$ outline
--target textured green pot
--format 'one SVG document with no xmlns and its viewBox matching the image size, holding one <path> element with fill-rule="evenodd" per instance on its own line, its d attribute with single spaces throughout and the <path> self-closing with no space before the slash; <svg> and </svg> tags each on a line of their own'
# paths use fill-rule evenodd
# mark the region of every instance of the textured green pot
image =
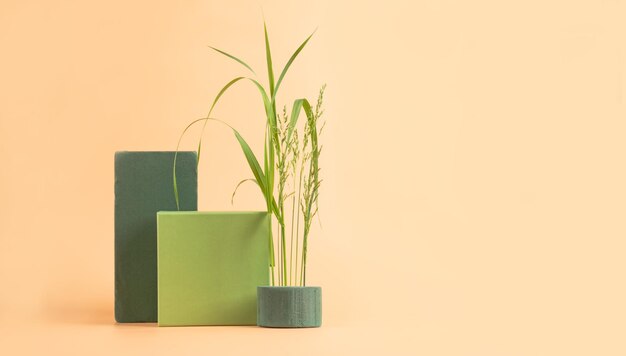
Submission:
<svg viewBox="0 0 626 356">
<path fill-rule="evenodd" d="M 269 217 L 267 212 L 159 212 L 157 216 L 158 234 L 158 326 L 209 325 L 256 325 L 256 286 L 269 284 L 268 263 L 268 251 Z"/>
<path fill-rule="evenodd" d="M 322 302 L 321 287 L 288 287 L 266 286 L 259 286 L 257 289 L 257 325 L 262 327 L 293 328 L 321 327 L 322 315 Z"/>
</svg>

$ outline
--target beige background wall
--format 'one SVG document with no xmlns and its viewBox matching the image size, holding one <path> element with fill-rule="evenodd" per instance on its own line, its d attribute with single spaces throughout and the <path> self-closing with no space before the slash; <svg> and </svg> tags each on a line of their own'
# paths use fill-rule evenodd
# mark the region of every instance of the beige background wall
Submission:
<svg viewBox="0 0 626 356">
<path fill-rule="evenodd" d="M 626 207 L 626 109 L 624 101 L 626 78 L 626 4 L 621 1 L 171 1 L 1 1 L 0 6 L 0 329 L 0 354 L 111 354 L 118 352 L 161 354 L 226 353 L 284 354 L 541 355 L 623 355 L 626 351 L 625 225 Z M 253 328 L 174 328 L 114 325 L 113 316 L 113 153 L 117 150 L 171 150 L 185 124 L 206 114 L 212 97 L 227 80 L 245 72 L 235 63 L 210 52 L 206 45 L 214 45 L 246 58 L 265 81 L 262 35 L 262 10 L 269 25 L 276 65 L 281 66 L 299 43 L 318 25 L 320 30 L 295 64 L 283 87 L 280 103 L 289 103 L 301 94 L 312 98 L 323 83 L 328 83 L 326 107 L 327 129 L 324 141 L 322 215 L 323 229 L 316 228 L 310 251 L 309 281 L 324 287 L 324 328 L 313 330 L 272 330 Z M 245 161 L 228 130 L 211 125 L 200 173 L 200 206 L 202 210 L 263 209 L 263 201 L 253 186 L 244 187 L 234 207 L 229 204 L 233 185 L 249 175 Z M 238 127 L 259 153 L 262 141 L 263 111 L 253 87 L 243 85 L 226 96 L 215 114 Z M 184 141 L 186 149 L 194 149 L 197 130 Z"/>
</svg>

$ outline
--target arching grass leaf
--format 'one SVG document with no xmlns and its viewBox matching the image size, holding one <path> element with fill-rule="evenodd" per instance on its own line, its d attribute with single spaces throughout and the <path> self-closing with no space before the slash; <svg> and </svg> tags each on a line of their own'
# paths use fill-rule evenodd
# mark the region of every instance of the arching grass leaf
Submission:
<svg viewBox="0 0 626 356">
<path fill-rule="evenodd" d="M 281 73 L 277 82 L 276 81 L 276 86 L 272 94 L 272 101 L 275 101 L 276 94 L 288 70 L 296 58 L 314 34 L 315 34 L 316 30 L 308 37 L 303 43 L 302 43 L 292 55 L 286 64 Z"/>
<path fill-rule="evenodd" d="M 256 74 L 254 70 L 246 63 L 240 59 L 232 55 L 214 47 L 210 46 L 208 47 L 232 59 L 241 64 L 251 71 L 252 73 Z"/>
</svg>

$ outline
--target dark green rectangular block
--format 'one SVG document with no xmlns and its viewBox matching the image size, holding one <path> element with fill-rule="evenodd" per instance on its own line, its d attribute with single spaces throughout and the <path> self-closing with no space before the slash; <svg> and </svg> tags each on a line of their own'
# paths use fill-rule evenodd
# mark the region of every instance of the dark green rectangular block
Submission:
<svg viewBox="0 0 626 356">
<path fill-rule="evenodd" d="M 161 211 L 176 211 L 177 207 L 173 190 L 173 178 L 172 173 L 174 152 L 131 152 L 125 151 L 115 153 L 115 318 L 117 322 L 157 322 L 157 231 L 156 212 Z M 177 180 L 179 192 L 180 211 L 197 211 L 197 156 L 195 152 L 179 152 L 177 160 Z"/>
</svg>

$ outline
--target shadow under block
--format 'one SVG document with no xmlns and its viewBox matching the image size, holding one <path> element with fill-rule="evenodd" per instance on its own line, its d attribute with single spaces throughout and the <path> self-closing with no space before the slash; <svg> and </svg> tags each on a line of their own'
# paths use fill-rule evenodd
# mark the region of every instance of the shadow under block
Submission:
<svg viewBox="0 0 626 356">
<path fill-rule="evenodd" d="M 159 212 L 157 216 L 158 228 L 158 326 L 211 325 L 256 325 L 257 286 L 269 285 L 268 257 L 269 215 L 265 212 Z"/>
<path fill-rule="evenodd" d="M 157 322 L 157 230 L 156 215 L 157 211 L 177 210 L 173 188 L 173 178 L 172 173 L 174 152 L 116 152 L 115 157 L 115 318 L 117 322 Z M 197 210 L 197 158 L 195 152 L 179 152 L 177 160 L 177 179 L 181 210 Z"/>
</svg>

